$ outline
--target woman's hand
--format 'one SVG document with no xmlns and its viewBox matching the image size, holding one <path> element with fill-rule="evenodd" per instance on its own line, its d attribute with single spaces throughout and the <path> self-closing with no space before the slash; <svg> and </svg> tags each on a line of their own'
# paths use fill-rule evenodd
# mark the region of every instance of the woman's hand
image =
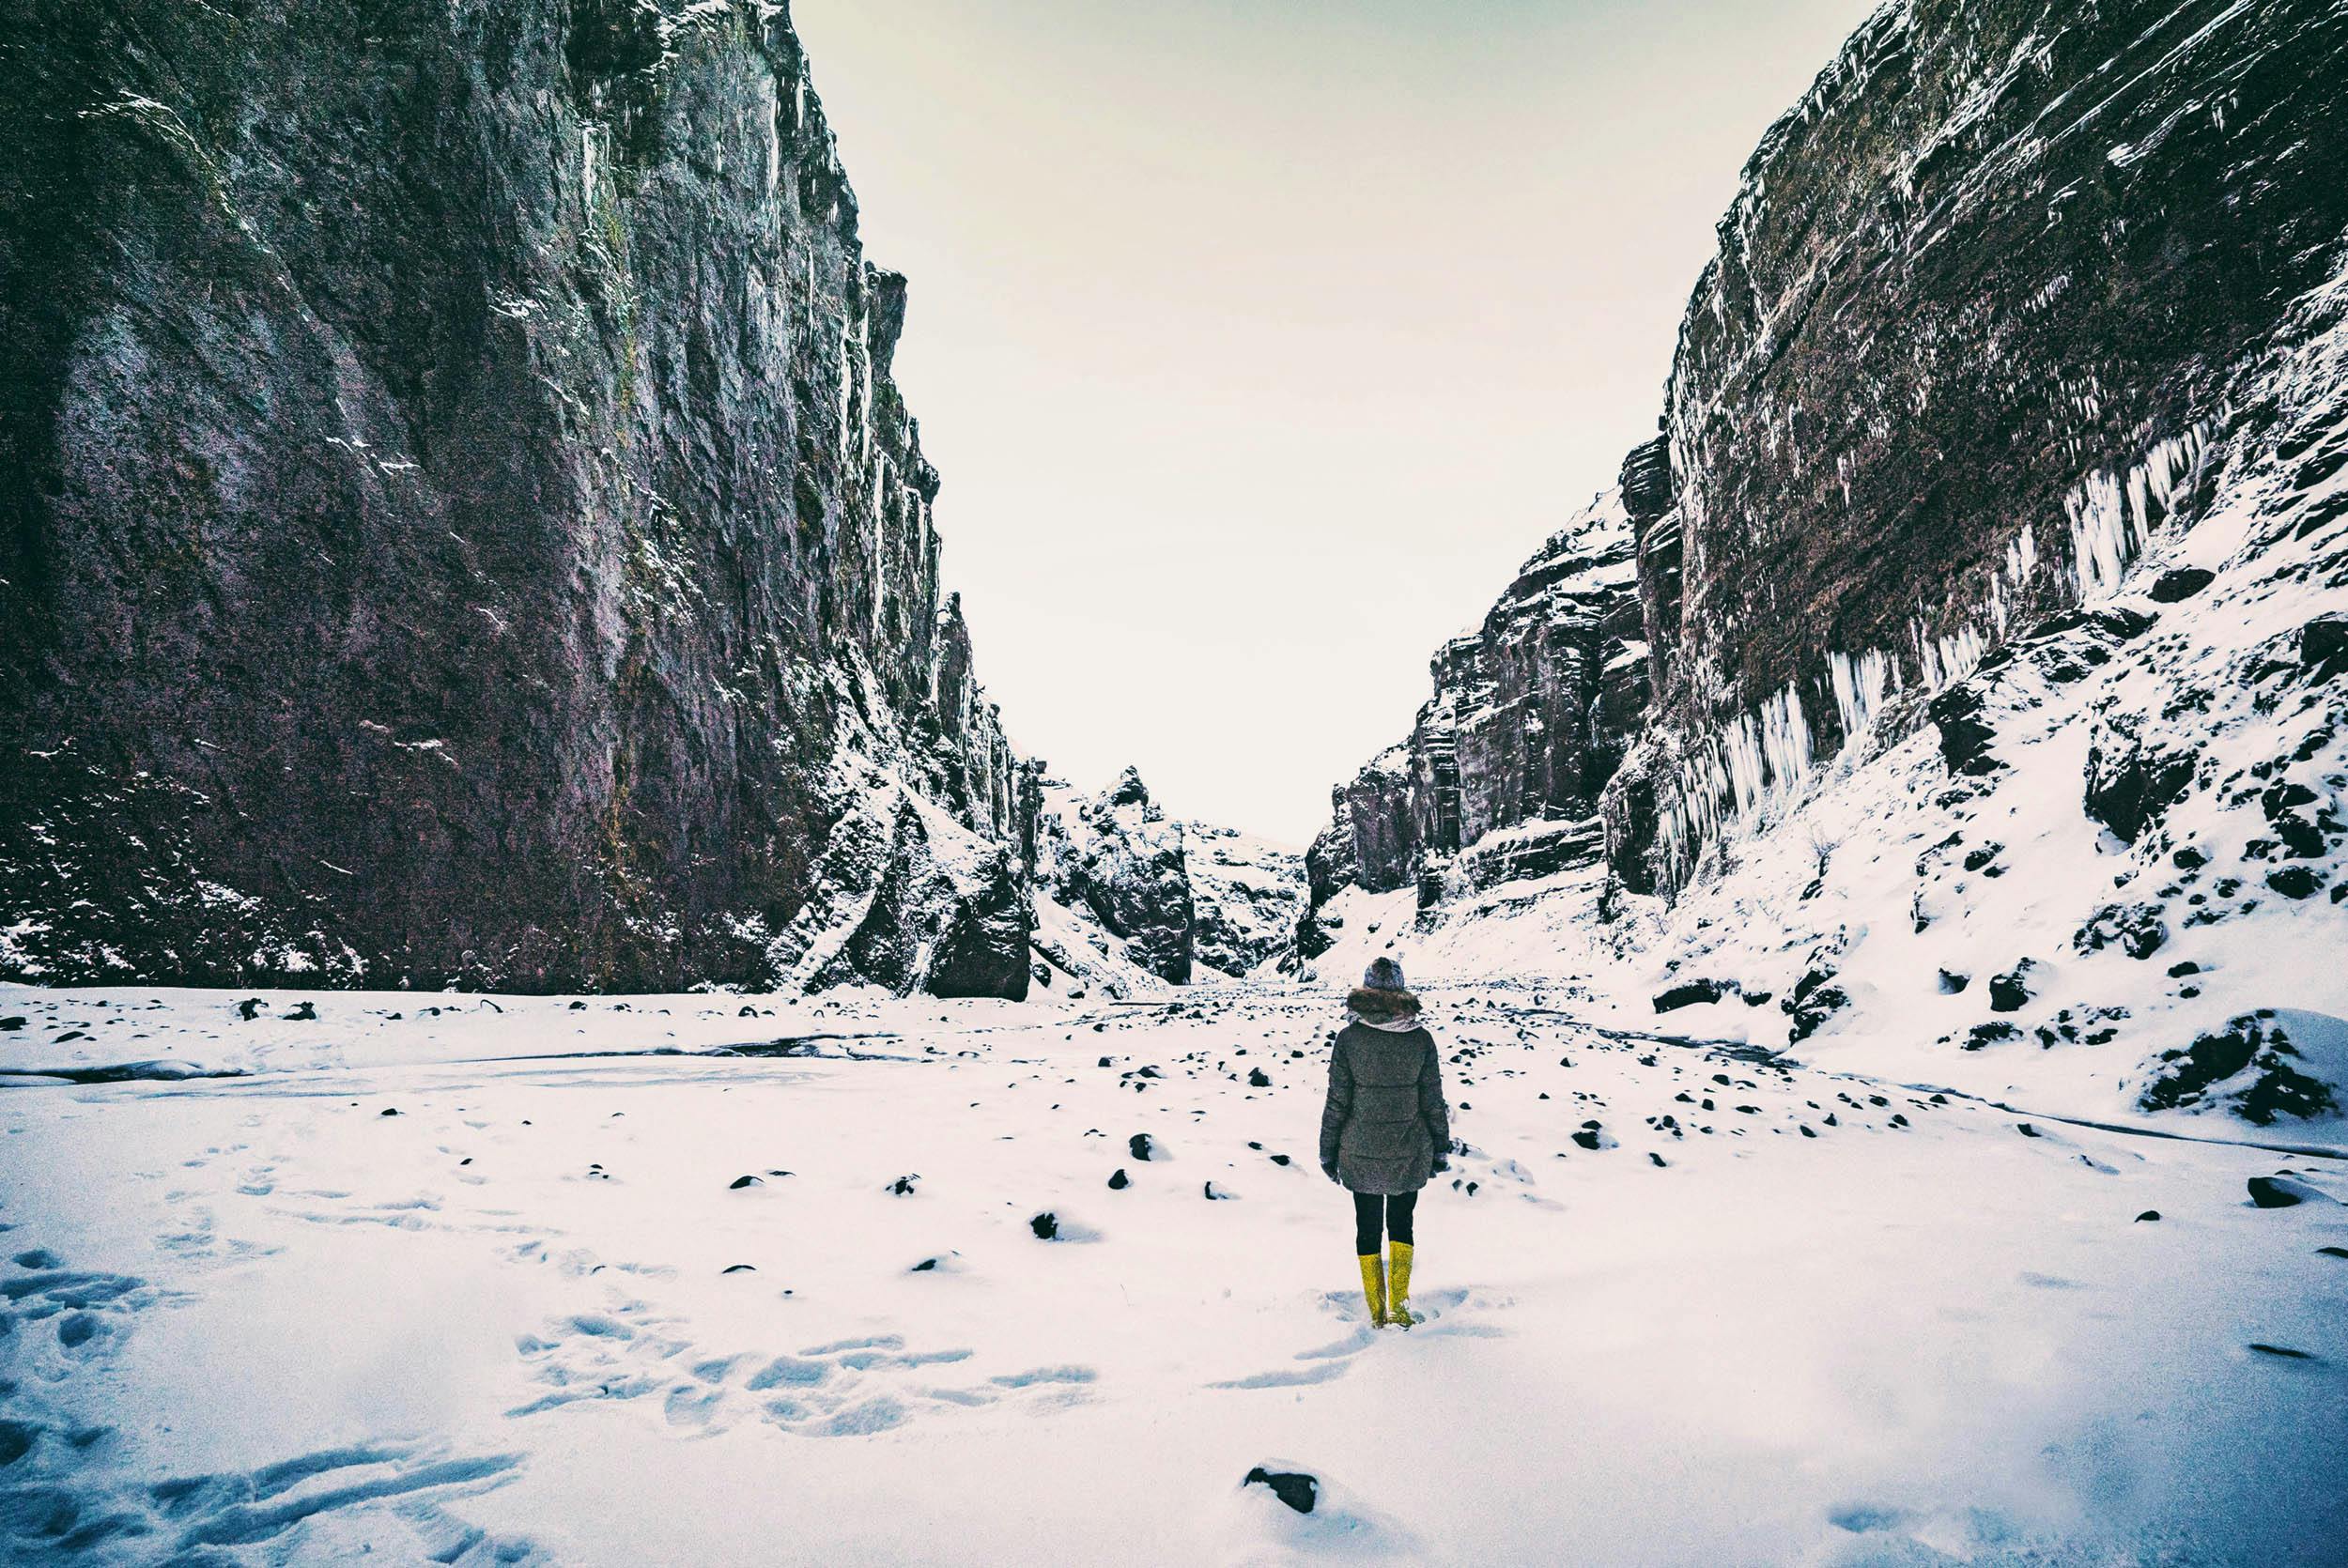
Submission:
<svg viewBox="0 0 2348 1568">
<path fill-rule="evenodd" d="M 1323 1173 L 1333 1184 L 1342 1185 L 1338 1170 L 1336 1164 L 1332 1162 L 1323 1162 L 1321 1167 Z"/>
</svg>

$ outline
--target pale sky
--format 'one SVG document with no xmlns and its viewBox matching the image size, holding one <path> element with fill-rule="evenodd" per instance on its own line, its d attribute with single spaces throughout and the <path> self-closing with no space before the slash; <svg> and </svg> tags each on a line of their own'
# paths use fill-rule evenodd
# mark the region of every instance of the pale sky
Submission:
<svg viewBox="0 0 2348 1568">
<path fill-rule="evenodd" d="M 1438 643 L 1475 624 L 1522 561 L 1654 431 L 1679 318 L 1750 150 L 1874 6 L 1863 0 L 799 0 L 792 8 L 860 204 L 867 254 L 910 277 L 910 310 L 895 372 L 945 483 L 937 508 L 946 587 L 962 590 L 984 681 L 1018 748 L 1091 789 L 1134 762 L 1167 810 L 1303 845 L 1326 820 L 1330 788 L 1410 730 Z"/>
</svg>

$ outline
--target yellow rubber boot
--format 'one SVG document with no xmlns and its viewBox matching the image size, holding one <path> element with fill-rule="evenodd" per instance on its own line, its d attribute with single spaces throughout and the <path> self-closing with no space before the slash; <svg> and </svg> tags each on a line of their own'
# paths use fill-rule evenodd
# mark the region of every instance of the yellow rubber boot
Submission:
<svg viewBox="0 0 2348 1568">
<path fill-rule="evenodd" d="M 1381 1259 L 1375 1253 L 1359 1256 L 1364 1292 L 1372 1326 L 1383 1327 L 1388 1322 L 1385 1285 Z"/>
<path fill-rule="evenodd" d="M 1419 1320 L 1406 1306 L 1413 1265 L 1413 1248 L 1410 1243 L 1390 1242 L 1390 1285 L 1385 1322 L 1407 1330 Z"/>
</svg>

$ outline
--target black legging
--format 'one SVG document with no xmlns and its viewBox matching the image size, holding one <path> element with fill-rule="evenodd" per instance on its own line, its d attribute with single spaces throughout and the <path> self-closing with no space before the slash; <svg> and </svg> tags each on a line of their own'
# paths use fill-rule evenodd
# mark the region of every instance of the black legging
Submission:
<svg viewBox="0 0 2348 1568">
<path fill-rule="evenodd" d="M 1382 1209 L 1384 1232 L 1395 1241 L 1406 1245 L 1413 1245 L 1413 1212 L 1417 1192 L 1388 1194 L 1353 1193 L 1357 1256 L 1371 1256 L 1381 1252 Z"/>
</svg>

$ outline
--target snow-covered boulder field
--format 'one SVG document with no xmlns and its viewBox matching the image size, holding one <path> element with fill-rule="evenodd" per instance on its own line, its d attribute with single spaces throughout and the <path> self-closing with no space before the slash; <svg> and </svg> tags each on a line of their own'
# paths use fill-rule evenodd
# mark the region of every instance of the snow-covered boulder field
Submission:
<svg viewBox="0 0 2348 1568">
<path fill-rule="evenodd" d="M 1333 992 L 1230 985 L 1131 1006 L 682 996 L 0 991 L 0 1559 L 22 1563 L 1040 1562 L 1151 1556 L 1197 1562 L 2336 1562 L 2348 1528 L 2348 1168 L 2300 1132 L 2151 1136 L 1735 1048 L 1586 1025 L 1564 985 L 1429 989 L 1459 1146 L 1419 1207 L 1415 1330 L 1371 1330 L 1354 1284 L 1348 1202 L 1314 1167 Z"/>
</svg>

